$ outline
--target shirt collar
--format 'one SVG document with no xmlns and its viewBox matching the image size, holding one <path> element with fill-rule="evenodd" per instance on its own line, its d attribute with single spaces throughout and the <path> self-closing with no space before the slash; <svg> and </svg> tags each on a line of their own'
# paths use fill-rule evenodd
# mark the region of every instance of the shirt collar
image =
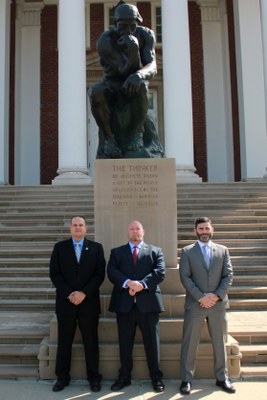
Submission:
<svg viewBox="0 0 267 400">
<path fill-rule="evenodd" d="M 140 249 L 144 242 L 143 241 L 139 243 L 140 244 L 135 245 L 130 242 L 129 243 L 131 250 L 132 252 L 133 250 L 133 248 L 136 247 L 140 250 Z"/>
<path fill-rule="evenodd" d="M 79 244 L 81 245 L 82 248 L 84 242 L 84 238 L 81 240 L 77 242 L 77 241 L 72 238 L 72 241 L 74 245 Z"/>
<path fill-rule="evenodd" d="M 210 249 L 211 247 L 211 240 L 210 240 L 206 243 L 204 243 L 199 240 L 198 239 L 198 243 L 202 250 L 202 246 L 203 247 L 207 245 Z"/>
</svg>

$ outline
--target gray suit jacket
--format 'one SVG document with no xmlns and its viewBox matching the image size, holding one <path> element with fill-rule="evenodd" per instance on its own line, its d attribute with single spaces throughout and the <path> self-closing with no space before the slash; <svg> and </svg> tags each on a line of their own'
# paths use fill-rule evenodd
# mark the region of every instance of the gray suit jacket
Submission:
<svg viewBox="0 0 267 400">
<path fill-rule="evenodd" d="M 185 309 L 193 309 L 198 310 L 201 308 L 198 302 L 204 295 L 206 293 L 213 293 L 219 296 L 221 300 L 216 303 L 215 307 L 219 309 L 224 309 L 229 308 L 229 302 L 227 293 L 233 281 L 233 271 L 228 249 L 224 246 L 212 242 L 211 260 L 209 268 L 206 264 L 199 244 L 197 243 L 185 247 L 182 251 L 179 268 L 181 281 L 186 290 Z"/>
</svg>

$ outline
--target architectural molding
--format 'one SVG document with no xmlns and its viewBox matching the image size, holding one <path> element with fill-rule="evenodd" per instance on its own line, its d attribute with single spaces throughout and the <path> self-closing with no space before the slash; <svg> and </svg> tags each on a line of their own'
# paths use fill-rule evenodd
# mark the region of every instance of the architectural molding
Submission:
<svg viewBox="0 0 267 400">
<path fill-rule="evenodd" d="M 218 0 L 197 0 L 197 4 L 200 6 L 201 12 L 201 20 L 204 22 L 216 22 L 220 21 L 220 9 Z"/>
<path fill-rule="evenodd" d="M 35 2 L 31 3 L 22 3 L 18 4 L 17 11 L 17 17 L 20 21 L 22 26 L 40 26 L 41 20 L 40 21 L 41 12 L 44 7 L 44 3 L 42 2 Z"/>
</svg>

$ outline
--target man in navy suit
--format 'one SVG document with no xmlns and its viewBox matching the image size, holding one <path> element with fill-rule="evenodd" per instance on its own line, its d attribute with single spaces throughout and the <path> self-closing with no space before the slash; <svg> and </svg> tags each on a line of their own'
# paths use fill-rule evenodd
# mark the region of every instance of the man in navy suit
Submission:
<svg viewBox="0 0 267 400">
<path fill-rule="evenodd" d="M 120 356 L 121 366 L 119 372 L 119 377 L 111 387 L 111 390 L 117 391 L 131 384 L 131 372 L 133 365 L 132 353 L 135 339 L 136 328 L 138 325 L 142 333 L 145 350 L 153 388 L 157 392 L 161 392 L 165 389 L 162 380 L 162 373 L 159 366 L 159 313 L 164 311 L 163 303 L 159 285 L 163 280 L 165 276 L 165 263 L 163 254 L 161 249 L 152 245 L 144 243 L 144 229 L 142 225 L 139 221 L 132 221 L 128 227 L 128 236 L 129 242 L 122 246 L 112 249 L 107 269 L 108 278 L 113 283 L 114 287 L 112 293 L 109 310 L 117 313 L 117 322 L 119 338 Z"/>
<path fill-rule="evenodd" d="M 225 392 L 234 393 L 235 389 L 228 378 L 226 345 L 227 331 L 226 309 L 229 308 L 228 292 L 233 280 L 233 271 L 228 249 L 224 246 L 215 243 L 211 240 L 214 232 L 214 229 L 210 219 L 206 217 L 200 217 L 195 222 L 195 233 L 198 239 L 195 243 L 183 248 L 181 256 L 179 269 L 180 273 L 181 281 L 186 290 L 183 338 L 181 353 L 181 374 L 182 382 L 180 388 L 181 394 L 190 394 L 191 388 L 191 384 L 195 369 L 195 364 L 196 354 L 200 338 L 201 331 L 205 321 L 207 322 L 212 342 L 214 357 L 214 371 L 216 378 L 216 385 L 222 388 Z"/>
<path fill-rule="evenodd" d="M 99 288 L 105 277 L 105 262 L 103 248 L 101 244 L 92 241 L 85 238 L 87 229 L 85 219 L 79 216 L 72 217 L 70 229 L 71 237 L 67 240 L 61 241 L 55 244 L 51 257 L 50 264 L 50 277 L 56 289 L 56 312 L 58 323 L 58 343 L 56 365 L 57 382 L 53 385 L 53 391 L 56 392 L 63 390 L 68 385 L 71 378 L 70 373 L 72 344 L 76 330 L 77 322 L 80 329 L 84 346 L 87 376 L 92 391 L 97 392 L 101 389 L 101 376 L 98 369 L 99 359 L 98 332 L 98 324 L 100 311 L 100 303 Z"/>
</svg>

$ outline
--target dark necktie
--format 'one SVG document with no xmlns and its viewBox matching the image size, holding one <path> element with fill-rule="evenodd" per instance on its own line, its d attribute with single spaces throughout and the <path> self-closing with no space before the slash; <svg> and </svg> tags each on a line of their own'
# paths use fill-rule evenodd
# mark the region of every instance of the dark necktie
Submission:
<svg viewBox="0 0 267 400">
<path fill-rule="evenodd" d="M 134 265 L 136 265 L 138 254 L 139 251 L 137 246 L 134 246 L 134 249 L 132 254 L 133 258 Z"/>
</svg>

